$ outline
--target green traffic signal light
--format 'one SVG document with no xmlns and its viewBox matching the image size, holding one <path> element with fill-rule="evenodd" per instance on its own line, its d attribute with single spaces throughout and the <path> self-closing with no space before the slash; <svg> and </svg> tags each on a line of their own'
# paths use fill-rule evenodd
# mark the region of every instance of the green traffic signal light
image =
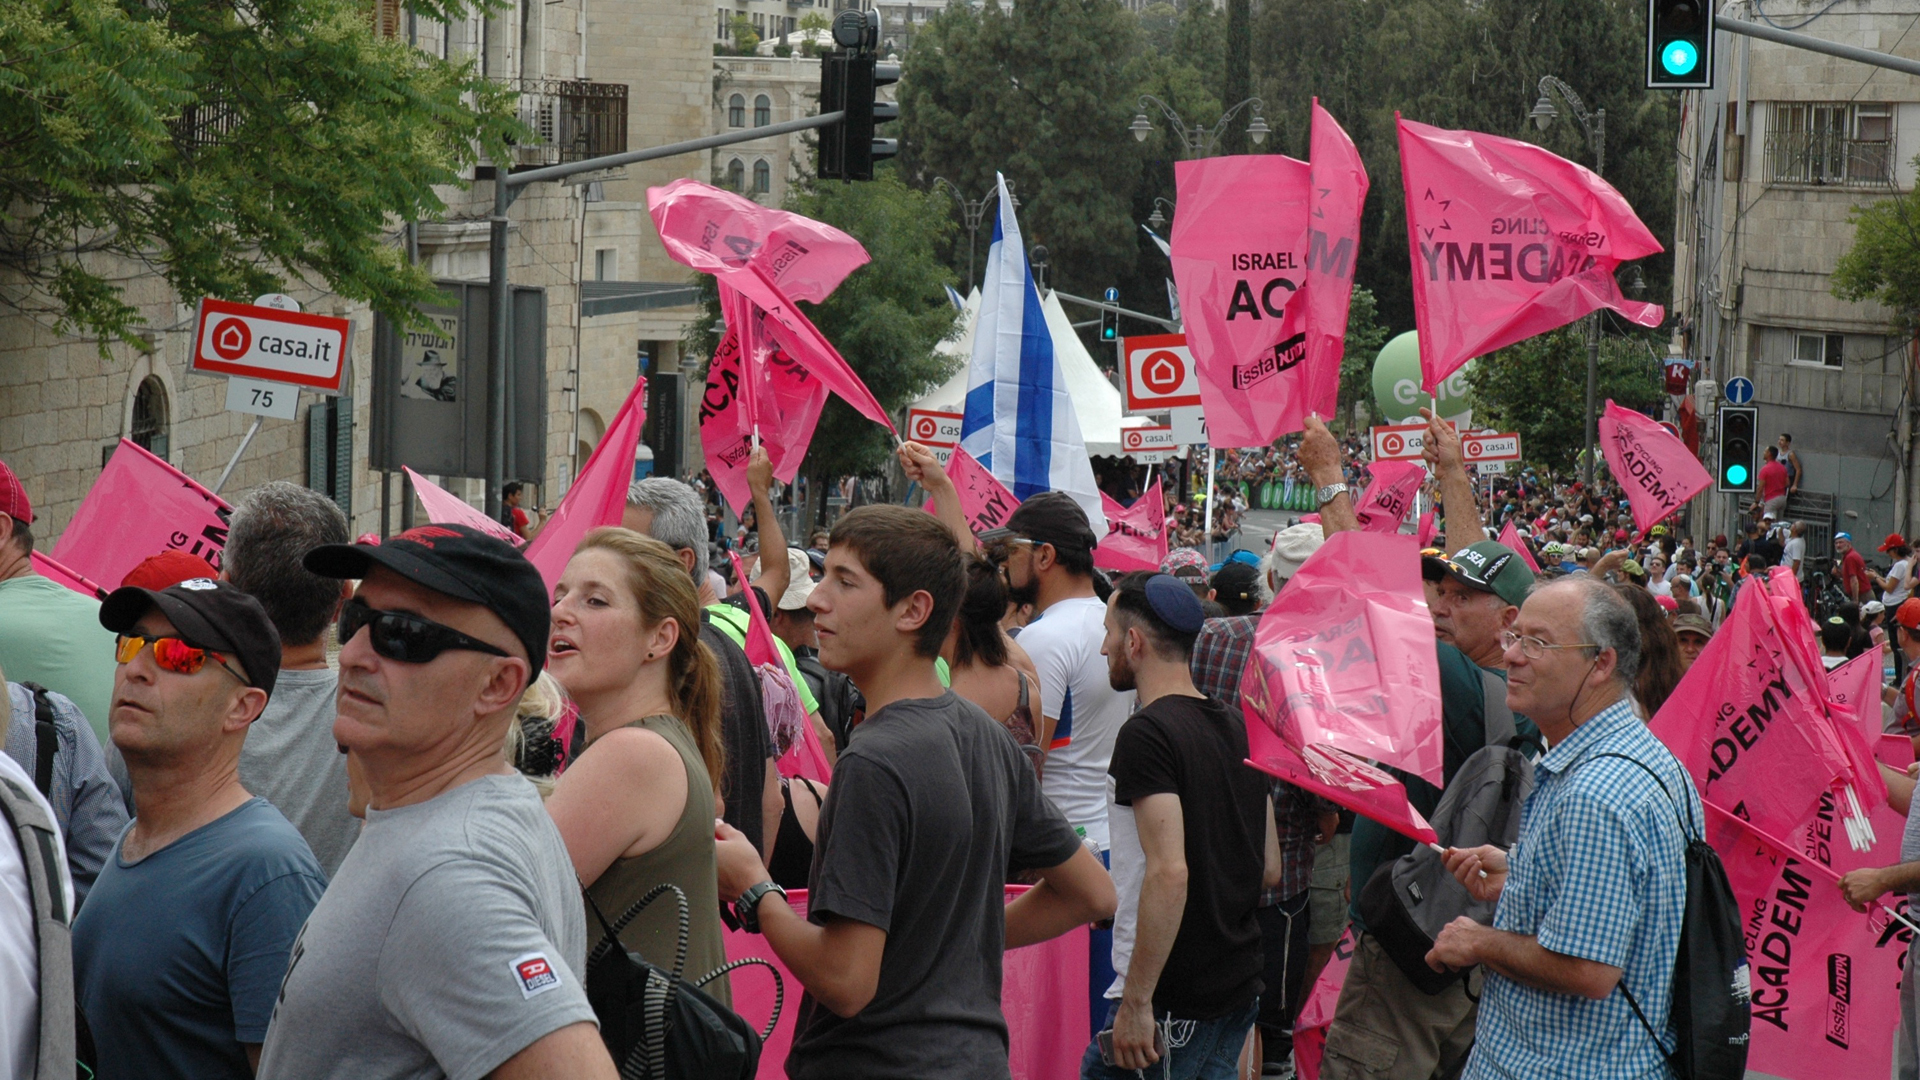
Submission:
<svg viewBox="0 0 1920 1080">
<path fill-rule="evenodd" d="M 1661 50 L 1661 63 L 1665 71 L 1672 76 L 1681 77 L 1691 74 L 1699 65 L 1699 51 L 1690 41 L 1676 40 L 1667 43 Z"/>
<path fill-rule="evenodd" d="M 1749 475 L 1747 465 L 1736 463 L 1728 466 L 1725 472 L 1726 483 L 1730 486 L 1743 487 L 1747 484 Z"/>
</svg>

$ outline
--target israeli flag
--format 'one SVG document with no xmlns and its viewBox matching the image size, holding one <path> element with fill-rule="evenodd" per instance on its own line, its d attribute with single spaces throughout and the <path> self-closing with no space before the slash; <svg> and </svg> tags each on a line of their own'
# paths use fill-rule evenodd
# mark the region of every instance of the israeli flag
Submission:
<svg viewBox="0 0 1920 1080">
<path fill-rule="evenodd" d="M 1058 362 L 1004 177 L 998 177 L 998 210 L 986 270 L 969 374 L 960 445 L 1021 499 L 1049 490 L 1065 491 L 1085 511 L 1096 537 L 1104 537 L 1108 528 L 1078 419 Z"/>
</svg>

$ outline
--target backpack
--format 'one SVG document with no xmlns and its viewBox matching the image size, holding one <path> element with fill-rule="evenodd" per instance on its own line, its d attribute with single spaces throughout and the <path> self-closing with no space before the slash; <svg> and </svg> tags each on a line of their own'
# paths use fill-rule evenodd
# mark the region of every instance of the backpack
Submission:
<svg viewBox="0 0 1920 1080">
<path fill-rule="evenodd" d="M 1362 888 L 1358 901 L 1367 929 L 1409 981 L 1429 995 L 1438 994 L 1466 976 L 1466 972 L 1437 972 L 1425 961 L 1441 929 L 1461 914 L 1490 925 L 1496 902 L 1476 900 L 1446 868 L 1439 852 L 1422 844 L 1399 859 L 1378 866 Z M 1488 844 L 1507 849 L 1518 837 L 1521 810 L 1534 785 L 1533 765 L 1521 744 L 1513 714 L 1506 704 L 1504 679 L 1483 669 L 1485 745 L 1464 761 L 1446 788 L 1431 820 L 1442 847 L 1473 847 Z"/>
<path fill-rule="evenodd" d="M 682 979 L 690 935 L 688 905 L 684 892 L 671 883 L 659 883 L 610 925 L 586 888 L 581 892 L 605 935 L 588 954 L 585 979 L 588 999 L 599 1023 L 601 1037 L 624 1080 L 754 1080 L 763 1044 L 777 1025 L 785 992 L 779 971 L 763 958 L 735 960 L 691 982 Z M 659 968 L 620 944 L 618 933 L 656 898 L 672 891 L 678 902 L 678 942 L 672 971 Z M 743 1018 L 698 988 L 736 969 L 747 965 L 763 965 L 775 974 L 775 1007 L 764 1031 L 755 1031 Z"/>
<path fill-rule="evenodd" d="M 838 742 L 836 753 L 844 750 L 850 724 L 864 705 L 859 692 L 846 674 L 825 668 L 815 650 L 795 650 L 795 662 L 817 700 L 821 717 Z"/>
<path fill-rule="evenodd" d="M 1718 855 L 1703 838 L 1695 838 L 1674 797 L 1651 768 L 1623 754 L 1597 754 L 1629 760 L 1652 777 L 1673 805 L 1685 838 L 1686 899 L 1681 934 L 1671 979 L 1670 1021 L 1677 1035 L 1675 1050 L 1668 1052 L 1623 981 L 1618 985 L 1637 1018 L 1681 1080 L 1740 1080 L 1745 1076 L 1751 1028 L 1750 977 L 1739 908 Z"/>
<path fill-rule="evenodd" d="M 34 1080 L 66 1080 L 74 1075 L 76 1057 L 75 992 L 71 963 L 71 913 L 63 878 L 65 863 L 58 827 L 42 804 L 16 782 L 0 776 L 0 817 L 18 842 L 29 885 L 38 955 L 39 1003 L 38 1057 Z M 52 756 L 43 750 L 42 761 Z"/>
<path fill-rule="evenodd" d="M 45 687 L 33 682 L 19 683 L 33 694 L 35 705 L 36 752 L 34 772 L 34 784 L 42 795 L 51 798 L 54 760 L 57 748 L 57 734 L 52 703 L 48 691 Z"/>
</svg>

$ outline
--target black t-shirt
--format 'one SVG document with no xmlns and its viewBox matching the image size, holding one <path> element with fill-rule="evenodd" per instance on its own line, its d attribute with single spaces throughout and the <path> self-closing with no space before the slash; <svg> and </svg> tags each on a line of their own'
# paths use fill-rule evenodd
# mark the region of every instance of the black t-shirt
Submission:
<svg viewBox="0 0 1920 1080">
<path fill-rule="evenodd" d="M 726 751 L 725 776 L 719 790 L 724 800 L 724 821 L 740 830 L 759 851 L 765 852 L 761 801 L 768 758 L 772 756 L 771 739 L 767 727 L 759 678 L 740 646 L 710 622 L 710 617 L 703 609 L 700 639 L 714 653 L 721 675 L 722 732 Z"/>
<path fill-rule="evenodd" d="M 1245 763 L 1249 749 L 1243 721 L 1214 699 L 1166 695 L 1129 717 L 1118 733 L 1109 768 L 1117 804 L 1131 807 L 1137 800 L 1156 794 L 1177 794 L 1181 805 L 1188 880 L 1186 903 L 1178 933 L 1154 991 L 1153 1005 L 1184 1019 L 1213 1019 L 1244 1007 L 1261 992 L 1262 942 L 1256 911 L 1261 892 L 1264 862 L 1266 778 Z"/>
<path fill-rule="evenodd" d="M 937 698 L 897 701 L 867 716 L 838 759 L 820 819 L 810 883 L 809 918 L 819 924 L 829 914 L 873 925 L 888 932 L 876 990 L 871 1002 L 852 1018 L 841 1018 L 806 995 L 786 1069 L 793 1080 L 820 1078 L 1008 1078 L 1008 1032 L 1000 1007 L 1004 942 L 1004 884 L 1009 870 L 1057 866 L 1072 857 L 1080 842 L 1062 815 L 1042 794 L 1034 770 L 1007 730 L 978 707 L 948 691 Z"/>
</svg>

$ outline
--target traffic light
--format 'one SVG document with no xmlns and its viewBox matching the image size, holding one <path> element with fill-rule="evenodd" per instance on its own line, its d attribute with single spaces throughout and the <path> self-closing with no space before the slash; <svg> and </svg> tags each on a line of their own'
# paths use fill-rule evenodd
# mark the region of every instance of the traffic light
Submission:
<svg viewBox="0 0 1920 1080">
<path fill-rule="evenodd" d="M 1712 10 L 1708 0 L 1648 0 L 1646 87 L 1650 89 L 1705 89 L 1712 87 L 1714 29 Z"/>
<path fill-rule="evenodd" d="M 1118 312 L 1102 308 L 1100 320 L 1100 339 L 1102 343 L 1111 344 L 1118 342 Z M 1116 304 L 1119 297 L 1118 288 L 1110 287 L 1105 290 L 1104 297 L 1107 304 Z"/>
<path fill-rule="evenodd" d="M 874 162 L 893 157 L 898 151 L 898 140 L 874 138 L 876 126 L 899 118 L 898 104 L 875 100 L 878 89 L 899 81 L 900 64 L 877 62 L 874 52 L 878 28 L 878 14 L 848 9 L 835 18 L 832 32 L 839 49 L 822 58 L 820 100 L 821 112 L 845 111 L 844 119 L 820 130 L 816 175 L 821 179 L 872 180 Z"/>
<path fill-rule="evenodd" d="M 1718 471 L 1716 490 L 1723 493 L 1751 493 L 1757 490 L 1757 408 L 1723 405 L 1719 408 Z"/>
</svg>

